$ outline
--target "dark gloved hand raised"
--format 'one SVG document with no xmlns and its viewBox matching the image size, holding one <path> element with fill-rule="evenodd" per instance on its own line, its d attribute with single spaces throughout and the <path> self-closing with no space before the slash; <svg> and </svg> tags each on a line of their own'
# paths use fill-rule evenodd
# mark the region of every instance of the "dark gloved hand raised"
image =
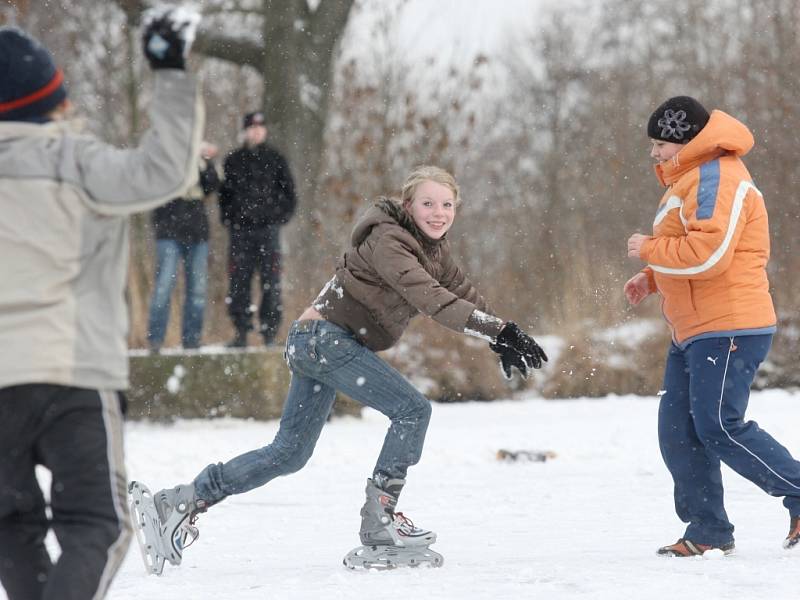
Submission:
<svg viewBox="0 0 800 600">
<path fill-rule="evenodd" d="M 194 38 L 194 33 L 200 18 L 198 14 L 184 8 L 167 9 L 160 7 L 152 10 L 145 17 L 142 39 L 144 53 L 152 69 L 185 69 L 185 59 Z"/>
<path fill-rule="evenodd" d="M 512 372 L 512 367 L 516 367 L 524 379 L 527 377 L 528 370 L 532 368 L 538 369 L 542 367 L 542 362 L 548 360 L 547 356 L 542 348 L 536 343 L 534 339 L 525 333 L 513 322 L 509 321 L 503 327 L 494 342 L 490 342 L 490 348 L 500 356 L 502 369 L 506 378 L 511 380 Z"/>
</svg>

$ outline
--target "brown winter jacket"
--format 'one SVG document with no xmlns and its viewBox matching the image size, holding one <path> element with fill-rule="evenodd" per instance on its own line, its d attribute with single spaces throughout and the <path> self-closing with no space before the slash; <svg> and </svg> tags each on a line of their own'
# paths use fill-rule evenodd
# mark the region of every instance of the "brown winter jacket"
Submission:
<svg viewBox="0 0 800 600">
<path fill-rule="evenodd" d="M 495 338 L 504 324 L 501 320 L 480 313 L 490 313 L 487 304 L 453 260 L 447 239 L 432 240 L 423 234 L 399 205 L 387 199 L 382 199 L 366 211 L 356 224 L 351 236 L 351 246 L 339 261 L 335 275 L 322 290 L 314 303 L 314 308 L 327 320 L 352 332 L 358 340 L 373 351 L 385 350 L 395 344 L 414 315 L 424 313 L 446 327 L 463 333 L 467 330 L 487 338 Z"/>
</svg>

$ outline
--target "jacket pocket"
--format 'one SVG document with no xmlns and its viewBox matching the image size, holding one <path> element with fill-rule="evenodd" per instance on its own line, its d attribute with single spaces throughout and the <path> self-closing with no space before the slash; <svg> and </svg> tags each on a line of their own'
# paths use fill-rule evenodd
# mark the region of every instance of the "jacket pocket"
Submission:
<svg viewBox="0 0 800 600">
<path fill-rule="evenodd" d="M 696 295 L 696 291 L 694 282 L 692 280 L 688 280 L 688 293 L 689 305 L 693 313 L 697 313 Z"/>
</svg>

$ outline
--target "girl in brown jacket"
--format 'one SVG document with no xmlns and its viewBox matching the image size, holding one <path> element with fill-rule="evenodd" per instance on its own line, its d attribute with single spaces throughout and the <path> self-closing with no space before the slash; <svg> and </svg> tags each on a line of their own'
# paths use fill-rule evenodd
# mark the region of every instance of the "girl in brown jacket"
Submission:
<svg viewBox="0 0 800 600">
<path fill-rule="evenodd" d="M 405 181 L 400 201 L 383 199 L 368 209 L 357 223 L 351 236 L 351 246 L 340 260 L 336 272 L 314 302 L 291 326 L 286 345 L 286 360 L 293 375 L 278 434 L 269 446 L 240 455 L 227 463 L 211 464 L 191 484 L 163 490 L 154 496 L 155 525 L 150 534 L 171 564 L 180 564 L 183 543 L 194 515 L 228 496 L 252 490 L 279 476 L 300 470 L 309 459 L 334 402 L 337 390 L 389 417 L 391 423 L 371 478 L 367 482 L 360 537 L 363 544 L 344 557 L 347 567 L 388 567 L 426 563 L 439 567 L 443 557 L 427 547 L 436 541 L 436 533 L 418 527 L 395 508 L 409 467 L 419 461 L 431 412 L 429 400 L 375 353 L 395 344 L 413 316 L 423 313 L 451 329 L 486 339 L 498 355 L 507 378 L 515 366 L 524 378 L 530 368 L 540 368 L 547 357 L 537 343 L 512 322 L 506 322 L 490 313 L 488 306 L 451 257 L 446 235 L 453 223 L 460 198 L 456 180 L 443 169 L 427 166 L 415 169 Z"/>
</svg>

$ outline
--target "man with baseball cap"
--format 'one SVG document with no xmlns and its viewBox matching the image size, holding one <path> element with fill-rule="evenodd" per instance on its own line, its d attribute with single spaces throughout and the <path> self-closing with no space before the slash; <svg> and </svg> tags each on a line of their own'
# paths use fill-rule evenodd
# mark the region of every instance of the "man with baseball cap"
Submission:
<svg viewBox="0 0 800 600">
<path fill-rule="evenodd" d="M 259 273 L 262 295 L 259 310 L 259 331 L 265 344 L 272 345 L 282 317 L 281 294 L 281 277 L 280 228 L 288 222 L 295 210 L 296 202 L 294 183 L 287 161 L 276 149 L 266 143 L 268 132 L 264 114 L 258 110 L 245 115 L 243 121 L 243 145 L 229 154 L 224 163 L 225 180 L 219 193 L 222 222 L 228 227 L 230 235 L 230 270 L 228 309 L 236 332 L 230 347 L 243 347 L 247 345 L 247 333 L 252 329 L 251 282 L 257 269 Z"/>
</svg>

